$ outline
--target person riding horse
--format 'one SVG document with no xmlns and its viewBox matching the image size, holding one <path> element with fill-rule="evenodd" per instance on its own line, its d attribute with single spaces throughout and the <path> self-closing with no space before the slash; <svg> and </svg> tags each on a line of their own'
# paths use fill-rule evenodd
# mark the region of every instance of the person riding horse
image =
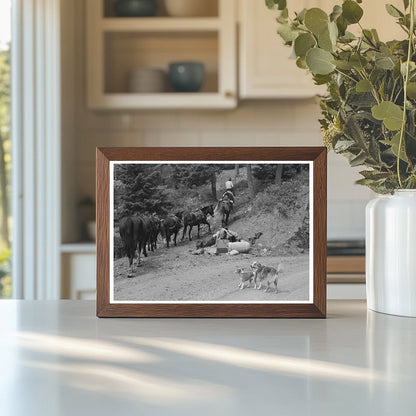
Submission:
<svg viewBox="0 0 416 416">
<path fill-rule="evenodd" d="M 233 207 L 235 202 L 235 198 L 233 192 L 230 190 L 226 190 L 223 194 L 220 200 L 219 200 L 220 202 L 224 201 L 225 202 L 229 202 L 231 206 L 232 209 Z"/>
</svg>

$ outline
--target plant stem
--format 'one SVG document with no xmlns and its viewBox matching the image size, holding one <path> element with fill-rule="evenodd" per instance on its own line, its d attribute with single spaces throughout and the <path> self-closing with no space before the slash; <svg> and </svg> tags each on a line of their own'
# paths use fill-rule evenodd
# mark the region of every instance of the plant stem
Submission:
<svg viewBox="0 0 416 416">
<path fill-rule="evenodd" d="M 403 111 L 402 124 L 400 132 L 400 136 L 398 149 L 397 160 L 397 170 L 398 180 L 400 188 L 404 188 L 403 187 L 400 170 L 400 158 L 403 144 L 407 118 L 406 116 L 407 104 L 407 86 L 409 78 L 409 71 L 412 53 L 413 46 L 414 28 L 414 0 L 410 0 L 409 4 L 410 8 L 410 27 L 409 34 L 408 51 L 406 63 L 406 69 L 404 79 L 404 88 L 403 86 L 404 94 Z"/>
<path fill-rule="evenodd" d="M 343 72 L 337 68 L 335 68 L 335 71 L 344 76 L 347 78 L 349 78 L 351 80 L 355 83 L 359 82 L 358 81 L 349 75 Z"/>
</svg>

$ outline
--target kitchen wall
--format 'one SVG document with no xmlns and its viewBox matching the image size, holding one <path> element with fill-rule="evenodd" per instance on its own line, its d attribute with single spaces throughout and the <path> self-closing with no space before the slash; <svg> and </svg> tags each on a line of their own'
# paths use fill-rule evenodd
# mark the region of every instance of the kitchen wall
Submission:
<svg viewBox="0 0 416 416">
<path fill-rule="evenodd" d="M 302 146 L 321 145 L 321 135 L 318 122 L 319 110 L 316 100 L 254 101 L 241 102 L 238 108 L 232 111 L 151 111 L 129 112 L 93 112 L 86 109 L 85 66 L 85 32 L 83 0 L 75 0 L 73 10 L 70 6 L 67 11 L 67 22 L 74 21 L 76 26 L 64 28 L 63 85 L 64 125 L 63 164 L 65 188 L 71 190 L 71 195 L 66 194 L 63 198 L 63 217 L 73 215 L 75 202 L 85 196 L 93 196 L 95 191 L 95 147 L 100 146 Z M 330 153 L 328 163 L 328 237 L 333 239 L 348 238 L 359 238 L 364 236 L 364 206 L 372 194 L 365 188 L 354 185 L 358 170 L 351 169 L 343 158 Z M 71 226 L 63 225 L 63 241 L 69 241 L 77 238 L 77 231 Z"/>
</svg>

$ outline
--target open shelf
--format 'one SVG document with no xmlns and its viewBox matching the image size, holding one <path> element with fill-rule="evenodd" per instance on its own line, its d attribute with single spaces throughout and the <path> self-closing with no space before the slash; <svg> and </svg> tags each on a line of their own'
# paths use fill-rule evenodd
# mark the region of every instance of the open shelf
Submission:
<svg viewBox="0 0 416 416">
<path fill-rule="evenodd" d="M 204 0 L 204 12 L 194 17 L 186 17 L 186 19 L 193 19 L 196 17 L 219 17 L 219 0 Z M 115 4 L 117 0 L 99 0 L 102 4 L 103 8 L 102 17 L 108 19 L 113 17 L 117 17 L 115 13 Z M 174 18 L 168 14 L 168 8 L 165 3 L 167 1 L 173 1 L 171 0 L 157 0 L 157 12 L 155 17 L 144 17 L 138 18 L 142 20 L 145 19 L 153 19 L 159 17 Z M 120 19 L 126 20 L 135 19 L 130 17 L 120 17 Z"/>
<path fill-rule="evenodd" d="M 216 32 L 193 33 L 183 32 L 144 33 L 128 32 L 113 32 L 105 34 L 104 44 L 105 64 L 105 81 L 104 90 L 105 94 L 130 94 L 128 86 L 128 79 L 130 71 L 139 68 L 148 68 L 164 70 L 167 78 L 169 64 L 176 61 L 194 61 L 203 62 L 205 69 L 205 80 L 200 92 L 190 94 L 195 95 L 203 93 L 218 93 L 218 41 Z M 166 90 L 154 95 L 175 93 L 167 82 Z M 178 95 L 174 99 L 182 99 L 191 93 L 174 94 Z"/>
<path fill-rule="evenodd" d="M 209 31 L 218 30 L 220 27 L 220 19 L 213 17 L 183 18 L 169 17 L 139 18 L 116 18 L 110 18 L 102 19 L 101 24 L 102 30 L 108 32 L 115 31 L 119 32 L 124 31 L 150 32 L 185 31 L 192 31 L 196 32 L 201 31 Z"/>
<path fill-rule="evenodd" d="M 160 6 L 158 16 L 152 17 L 114 17 L 113 0 L 90 0 L 86 3 L 87 11 L 87 99 L 89 108 L 98 110 L 125 109 L 167 109 L 171 108 L 196 109 L 224 109 L 235 108 L 237 104 L 236 47 L 236 16 L 235 3 L 228 0 L 211 0 L 217 7 L 216 17 L 168 17 Z M 140 69 L 153 69 L 165 71 L 167 80 L 169 63 L 185 61 L 201 62 L 205 69 L 205 81 L 200 91 L 189 93 L 178 93 L 168 84 L 159 88 L 161 92 L 149 93 L 136 93 L 137 89 L 129 88 L 129 74 Z M 158 89 L 145 86 L 141 91 L 153 91 Z"/>
</svg>

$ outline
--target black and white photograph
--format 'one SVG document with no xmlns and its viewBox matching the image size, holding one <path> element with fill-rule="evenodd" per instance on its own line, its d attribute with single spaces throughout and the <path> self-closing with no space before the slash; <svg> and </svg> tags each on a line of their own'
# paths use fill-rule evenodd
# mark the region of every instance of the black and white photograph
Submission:
<svg viewBox="0 0 416 416">
<path fill-rule="evenodd" d="M 183 302 L 242 303 L 312 303 L 313 299 L 312 206 L 312 163 L 303 161 L 265 162 L 174 162 L 112 161 L 110 165 L 110 303 Z"/>
</svg>

